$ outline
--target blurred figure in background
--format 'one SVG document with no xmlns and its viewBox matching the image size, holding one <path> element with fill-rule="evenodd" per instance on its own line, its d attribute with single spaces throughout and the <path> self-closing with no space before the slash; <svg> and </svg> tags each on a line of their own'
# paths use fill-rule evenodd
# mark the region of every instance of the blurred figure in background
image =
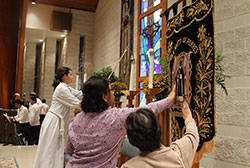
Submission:
<svg viewBox="0 0 250 168">
<path fill-rule="evenodd" d="M 17 115 L 13 117 L 10 116 L 9 118 L 10 120 L 19 122 L 20 128 L 20 134 L 21 132 L 23 136 L 24 136 L 28 143 L 28 145 L 32 145 L 33 144 L 32 140 L 30 127 L 29 120 L 29 116 L 28 109 L 24 106 L 22 105 L 22 101 L 19 99 L 18 98 L 15 102 L 15 106 L 17 109 Z"/>
<path fill-rule="evenodd" d="M 37 102 L 37 99 L 35 97 L 31 97 L 30 100 L 29 112 L 29 116 L 31 128 L 32 135 L 34 143 L 35 144 L 37 145 L 38 144 L 40 129 L 40 106 Z"/>
<path fill-rule="evenodd" d="M 42 125 L 44 119 L 47 112 L 48 112 L 49 108 L 50 107 L 46 104 L 46 100 L 44 99 L 42 99 L 42 105 L 41 103 L 42 108 L 41 106 L 40 120 L 40 125 Z"/>
<path fill-rule="evenodd" d="M 13 97 L 10 101 L 8 107 L 10 109 L 16 109 L 15 104 L 15 100 L 19 99 L 20 101 L 21 98 L 19 93 L 15 93 L 13 96 Z"/>
</svg>

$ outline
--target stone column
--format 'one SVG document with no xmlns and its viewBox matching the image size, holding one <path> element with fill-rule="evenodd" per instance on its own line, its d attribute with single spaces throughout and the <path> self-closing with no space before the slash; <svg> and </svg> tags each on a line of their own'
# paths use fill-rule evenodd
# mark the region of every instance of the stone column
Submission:
<svg viewBox="0 0 250 168">
<path fill-rule="evenodd" d="M 28 97 L 29 93 L 33 91 L 34 89 L 35 69 L 36 51 L 36 43 L 30 42 L 26 44 L 26 54 L 23 67 L 24 68 L 23 73 L 23 83 L 22 92 L 27 94 L 26 98 L 28 101 Z"/>
<path fill-rule="evenodd" d="M 45 42 L 45 47 L 44 64 L 44 79 L 43 86 L 44 90 L 43 92 L 44 96 L 40 98 L 42 98 L 46 99 L 48 105 L 50 105 L 54 89 L 52 86 L 53 81 L 54 79 L 55 73 L 55 66 L 56 48 L 56 39 L 46 39 Z"/>
</svg>

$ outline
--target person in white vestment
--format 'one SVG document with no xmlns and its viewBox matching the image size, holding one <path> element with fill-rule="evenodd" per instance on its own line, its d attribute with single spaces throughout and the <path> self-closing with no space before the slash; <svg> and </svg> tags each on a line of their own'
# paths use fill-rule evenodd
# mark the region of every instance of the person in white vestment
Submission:
<svg viewBox="0 0 250 168">
<path fill-rule="evenodd" d="M 45 116 L 49 109 L 49 107 L 46 103 L 46 100 L 44 99 L 42 99 L 42 105 L 41 103 L 42 108 L 41 106 L 40 118 L 40 122 L 42 126 L 43 121 L 45 117 Z"/>
<path fill-rule="evenodd" d="M 37 150 L 35 162 L 35 168 L 63 168 L 64 162 L 64 154 L 65 140 L 67 133 L 69 122 L 69 114 L 72 108 L 81 109 L 80 104 L 82 97 L 82 92 L 74 89 L 68 85 L 72 82 L 73 75 L 72 77 L 72 70 L 67 67 L 60 67 L 57 71 L 53 84 L 55 90 L 52 97 L 52 102 L 48 112 L 46 115 L 41 128 L 38 147 Z"/>
<path fill-rule="evenodd" d="M 32 97 L 30 98 L 29 113 L 29 121 L 30 123 L 32 136 L 34 144 L 36 144 L 37 145 L 39 140 L 40 126 L 40 106 L 37 102 L 37 101 L 36 97 Z"/>
<path fill-rule="evenodd" d="M 40 107 L 42 104 L 42 103 L 41 99 L 38 98 L 36 93 L 34 92 L 30 92 L 29 97 L 30 98 L 35 97 L 36 98 L 36 102 Z M 31 103 L 28 104 L 31 105 Z"/>
<path fill-rule="evenodd" d="M 9 119 L 9 120 L 13 120 L 14 121 L 19 122 L 20 126 L 20 133 L 22 133 L 22 134 L 28 142 L 28 145 L 33 145 L 31 131 L 31 129 L 29 121 L 29 114 L 28 110 L 24 105 L 23 107 L 22 102 L 20 99 L 16 99 L 18 100 L 15 100 L 15 106 L 17 109 L 17 115 L 13 117 L 14 116 L 10 116 Z"/>
</svg>

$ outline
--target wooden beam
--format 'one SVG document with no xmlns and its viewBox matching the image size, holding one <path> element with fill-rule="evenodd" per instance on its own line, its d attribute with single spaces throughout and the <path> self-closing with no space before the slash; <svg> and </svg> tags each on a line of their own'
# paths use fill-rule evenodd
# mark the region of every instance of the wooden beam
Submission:
<svg viewBox="0 0 250 168">
<path fill-rule="evenodd" d="M 19 51 L 17 63 L 17 75 L 16 80 L 17 78 L 16 85 L 16 92 L 21 93 L 22 93 L 22 84 L 23 72 L 24 48 L 25 36 L 26 18 L 27 14 L 28 0 L 23 0 L 22 8 L 21 25 L 19 32 L 20 32 L 19 41 Z"/>
<path fill-rule="evenodd" d="M 136 74 L 136 90 L 139 90 L 139 82 L 140 76 L 139 78 L 140 74 L 140 40 L 141 24 L 140 24 L 141 22 L 139 17 L 140 17 L 141 6 L 141 2 L 139 0 L 138 2 L 138 15 L 137 20 L 138 18 L 137 23 L 137 59 Z M 136 106 L 140 105 L 139 104 L 139 96 L 136 96 Z"/>
<path fill-rule="evenodd" d="M 15 92 L 16 63 L 17 59 L 18 47 L 19 23 L 20 20 L 22 0 L 14 1 L 9 1 L 5 0 L 1 2 L 0 9 L 1 13 L 0 18 L 0 22 L 2 23 L 0 27 L 0 52 L 1 50 L 0 59 L 0 68 L 1 66 L 0 76 L 1 80 L 0 81 L 0 107 L 5 108 L 7 108 L 9 100 L 11 99 Z"/>
<path fill-rule="evenodd" d="M 142 14 L 139 13 L 139 19 L 143 19 L 142 18 L 151 14 L 156 11 L 156 10 L 161 9 L 162 5 L 160 4 L 148 10 Z M 139 8 L 140 9 L 139 12 L 142 10 Z M 139 1 L 139 3 L 140 3 L 140 2 Z"/>
</svg>

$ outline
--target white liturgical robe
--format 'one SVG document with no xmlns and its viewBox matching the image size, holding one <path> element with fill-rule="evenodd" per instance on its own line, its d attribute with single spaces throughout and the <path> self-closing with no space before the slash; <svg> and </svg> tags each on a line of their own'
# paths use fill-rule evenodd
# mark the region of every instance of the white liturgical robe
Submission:
<svg viewBox="0 0 250 168">
<path fill-rule="evenodd" d="M 74 89 L 65 83 L 61 82 L 56 88 L 53 94 L 52 99 L 51 107 L 46 115 L 41 128 L 40 133 L 39 142 L 36 157 L 35 164 L 35 168 L 63 168 L 64 160 L 64 151 L 65 143 L 64 143 L 67 133 L 69 122 L 69 114 L 72 108 L 81 109 L 80 104 L 82 97 L 82 92 Z"/>
</svg>

